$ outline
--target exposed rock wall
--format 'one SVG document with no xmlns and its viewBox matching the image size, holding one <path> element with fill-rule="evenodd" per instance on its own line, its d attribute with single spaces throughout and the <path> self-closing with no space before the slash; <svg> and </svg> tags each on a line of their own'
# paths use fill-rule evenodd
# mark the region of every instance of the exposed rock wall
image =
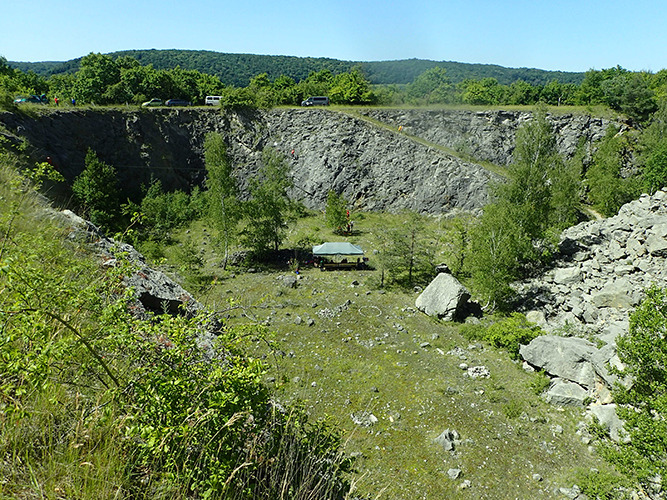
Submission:
<svg viewBox="0 0 667 500">
<path fill-rule="evenodd" d="M 435 144 L 447 147 L 480 160 L 486 161 L 505 166 L 511 163 L 514 149 L 516 132 L 521 125 L 531 119 L 532 113 L 521 111 L 508 111 L 426 110 L 376 110 L 372 109 L 361 112 L 366 116 L 390 125 L 396 128 L 401 127 L 405 133 L 420 137 Z M 603 137 L 611 121 L 606 119 L 568 113 L 566 114 L 549 114 L 547 118 L 553 124 L 560 152 L 568 157 L 574 154 L 580 140 L 592 143 Z"/>
<path fill-rule="evenodd" d="M 477 164 L 446 153 L 437 147 L 430 147 L 397 130 L 402 123 L 405 131 L 439 145 L 462 150 L 478 158 L 501 164 L 510 162 L 517 127 L 530 118 L 530 113 L 403 110 L 369 110 L 366 115 L 389 125 L 377 127 L 371 121 L 328 109 L 285 109 L 223 114 L 213 108 L 153 109 L 71 109 L 34 113 L 0 113 L 0 134 L 14 141 L 26 138 L 32 146 L 35 160 L 44 161 L 48 156 L 70 182 L 83 169 L 86 152 L 91 147 L 102 160 L 117 168 L 123 189 L 133 197 L 153 178 L 160 179 L 166 188 L 188 189 L 204 180 L 203 145 L 206 133 L 216 131 L 225 136 L 230 156 L 242 187 L 256 174 L 264 147 L 274 148 L 284 154 L 291 166 L 295 186 L 291 195 L 310 208 L 323 208 L 329 190 L 333 189 L 364 210 L 390 210 L 409 209 L 436 214 L 458 209 L 476 211 L 487 202 L 486 186 L 495 176 Z M 562 150 L 571 155 L 580 137 L 593 141 L 603 134 L 608 121 L 569 115 L 553 118 Z"/>
</svg>

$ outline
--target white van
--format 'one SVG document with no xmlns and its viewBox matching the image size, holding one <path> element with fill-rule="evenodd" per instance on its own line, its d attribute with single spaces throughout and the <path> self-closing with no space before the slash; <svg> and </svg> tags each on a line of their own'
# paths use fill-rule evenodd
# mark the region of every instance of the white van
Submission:
<svg viewBox="0 0 667 500">
<path fill-rule="evenodd" d="M 328 106 L 329 104 L 329 98 L 325 96 L 315 96 L 305 99 L 307 100 L 302 101 L 301 106 L 318 106 L 316 105 Z"/>
<path fill-rule="evenodd" d="M 221 96 L 206 96 L 205 101 L 205 105 L 220 105 Z"/>
</svg>

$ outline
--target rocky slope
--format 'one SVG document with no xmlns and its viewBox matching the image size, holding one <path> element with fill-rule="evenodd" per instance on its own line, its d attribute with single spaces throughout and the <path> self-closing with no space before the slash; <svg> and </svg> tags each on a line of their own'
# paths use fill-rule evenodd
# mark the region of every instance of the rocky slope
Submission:
<svg viewBox="0 0 667 500">
<path fill-rule="evenodd" d="M 91 148 L 104 160 L 118 170 L 121 183 L 129 195 L 135 195 L 152 177 L 160 179 L 167 188 L 187 189 L 202 182 L 204 177 L 203 142 L 207 132 L 215 131 L 225 135 L 230 156 L 242 185 L 256 173 L 264 147 L 274 148 L 284 154 L 291 166 L 295 186 L 292 195 L 310 208 L 323 208 L 328 190 L 334 189 L 363 210 L 397 210 L 405 208 L 433 214 L 445 213 L 455 209 L 477 210 L 487 202 L 486 185 L 495 176 L 477 164 L 444 152 L 439 146 L 457 149 L 477 158 L 503 165 L 510 163 L 516 129 L 530 117 L 530 113 L 512 112 L 431 111 L 419 110 L 372 110 L 363 112 L 369 117 L 387 124 L 379 127 L 367 119 L 328 109 L 288 109 L 224 114 L 209 108 L 139 110 L 129 109 L 76 109 L 31 113 L 0 113 L 0 135 L 16 143 L 24 139 L 32 146 L 32 156 L 38 161 L 50 159 L 70 181 L 82 170 L 87 149 Z M 601 136 L 609 123 L 604 120 L 581 116 L 564 115 L 553 118 L 563 153 L 572 154 L 580 138 L 591 141 Z M 429 141 L 433 146 L 414 140 L 411 135 Z"/>
<path fill-rule="evenodd" d="M 492 111 L 444 110 L 379 110 L 372 109 L 363 111 L 364 115 L 403 130 L 407 133 L 423 138 L 435 144 L 442 145 L 483 161 L 505 166 L 511 164 L 517 130 L 522 124 L 531 119 L 531 112 L 496 110 Z M 591 144 L 603 137 L 607 128 L 611 122 L 607 119 L 580 114 L 553 114 L 548 116 L 555 131 L 560 152 L 569 158 L 575 152 L 580 139 Z"/>
<path fill-rule="evenodd" d="M 616 216 L 603 220 L 586 222 L 565 230 L 561 235 L 560 254 L 553 269 L 541 276 L 516 285 L 528 318 L 542 326 L 549 334 L 537 338 L 519 351 L 529 367 L 541 368 L 553 378 L 546 396 L 554 404 L 580 406 L 592 402 L 589 409 L 608 429 L 613 439 L 623 439 L 620 421 L 616 418 L 610 390 L 618 378 L 609 372 L 611 366 L 622 367 L 616 352 L 616 338 L 629 330 L 629 315 L 640 302 L 644 291 L 653 285 L 665 288 L 667 283 L 667 191 L 658 191 L 623 206 Z"/>
</svg>

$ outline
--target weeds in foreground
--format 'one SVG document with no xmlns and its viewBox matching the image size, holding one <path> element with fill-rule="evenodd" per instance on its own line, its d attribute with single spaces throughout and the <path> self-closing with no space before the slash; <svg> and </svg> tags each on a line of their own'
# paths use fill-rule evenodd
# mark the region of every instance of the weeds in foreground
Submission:
<svg viewBox="0 0 667 500">
<path fill-rule="evenodd" d="M 344 498 L 351 487 L 346 475 L 352 463 L 340 452 L 340 437 L 325 421 L 309 422 L 304 411 L 276 404 L 261 381 L 263 366 L 238 348 L 238 339 L 247 333 L 244 329 L 219 326 L 213 338 L 201 317 L 165 316 L 142 320 L 131 317 L 132 293 L 123 293 L 122 276 L 133 270 L 125 263 L 104 274 L 90 255 L 65 243 L 63 231 L 44 218 L 26 181 L 7 169 L 2 169 L 0 188 L 0 328 L 3 337 L 0 358 L 0 496 L 16 498 Z"/>
</svg>

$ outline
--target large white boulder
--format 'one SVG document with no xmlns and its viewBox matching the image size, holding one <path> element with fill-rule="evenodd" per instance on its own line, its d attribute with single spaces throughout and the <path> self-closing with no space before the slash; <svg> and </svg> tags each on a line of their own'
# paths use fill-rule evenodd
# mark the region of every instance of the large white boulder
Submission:
<svg viewBox="0 0 667 500">
<path fill-rule="evenodd" d="M 452 274 L 440 273 L 436 277 L 417 298 L 415 304 L 417 308 L 428 315 L 437 317 L 447 321 L 451 321 L 461 316 L 470 298 L 470 294 L 467 290 Z"/>
</svg>

